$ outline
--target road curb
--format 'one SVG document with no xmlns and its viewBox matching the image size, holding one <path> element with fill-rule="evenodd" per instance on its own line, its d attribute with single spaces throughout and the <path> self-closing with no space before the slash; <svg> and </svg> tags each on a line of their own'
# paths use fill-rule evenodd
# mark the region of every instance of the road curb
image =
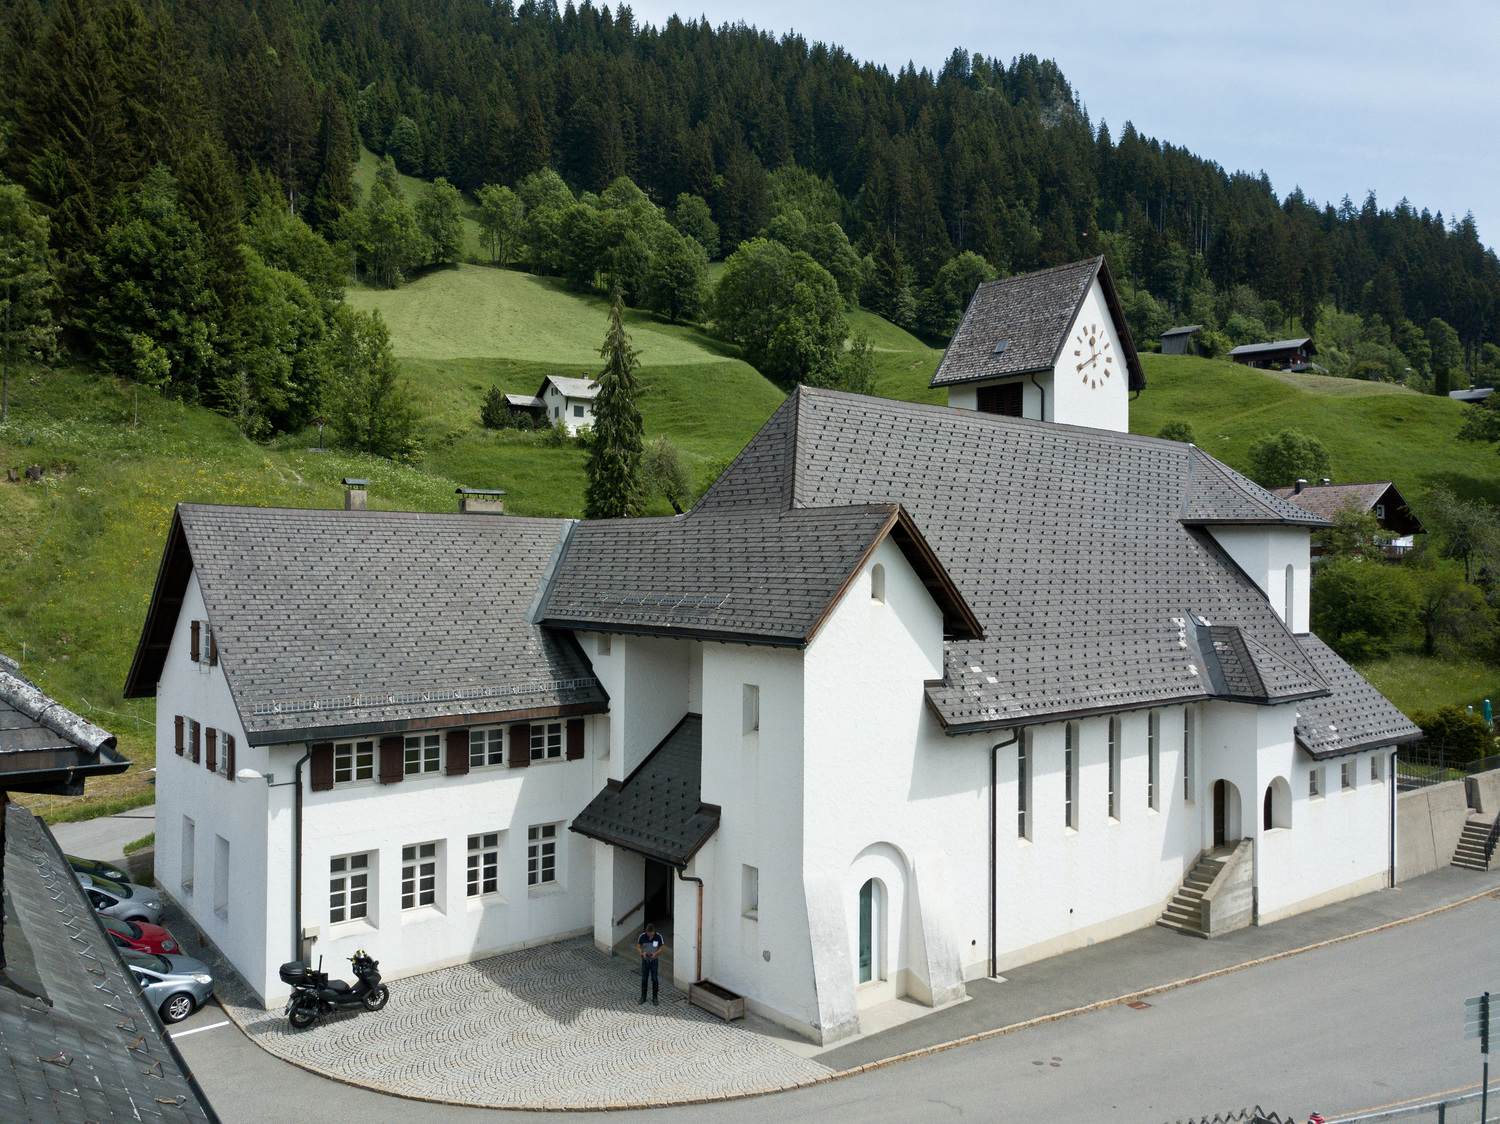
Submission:
<svg viewBox="0 0 1500 1124">
<path fill-rule="evenodd" d="M 1153 996 L 1241 971 L 1389 930 L 1471 904 L 1486 897 L 1500 897 L 1500 889 L 1492 887 L 1468 897 L 1375 926 L 1098 1001 L 949 1040 L 785 1086 L 750 1092 L 691 1097 L 664 1101 L 645 1101 L 549 1106 L 510 1106 L 432 1097 L 401 1091 L 377 1082 L 361 1080 L 320 1070 L 303 1062 L 276 1053 L 250 1034 L 232 1009 L 221 1002 L 221 1008 L 245 1037 L 266 1053 L 300 1069 L 343 1084 L 401 1098 L 456 1107 L 525 1112 L 613 1112 L 720 1103 L 793 1091 L 854 1077 L 908 1061 Z"/>
</svg>

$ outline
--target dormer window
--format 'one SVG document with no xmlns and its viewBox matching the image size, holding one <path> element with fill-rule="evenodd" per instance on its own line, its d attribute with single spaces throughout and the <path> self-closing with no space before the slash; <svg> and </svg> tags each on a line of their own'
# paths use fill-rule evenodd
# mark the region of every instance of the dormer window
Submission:
<svg viewBox="0 0 1500 1124">
<path fill-rule="evenodd" d="M 976 406 L 978 411 L 1005 416 L 1016 417 L 1023 417 L 1023 385 L 1018 381 L 994 386 L 982 386 L 978 388 Z"/>
</svg>

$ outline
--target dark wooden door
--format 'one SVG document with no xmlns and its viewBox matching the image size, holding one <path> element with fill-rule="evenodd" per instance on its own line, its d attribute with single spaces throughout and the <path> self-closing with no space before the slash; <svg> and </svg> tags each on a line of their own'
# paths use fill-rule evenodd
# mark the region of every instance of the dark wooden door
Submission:
<svg viewBox="0 0 1500 1124">
<path fill-rule="evenodd" d="M 662 927 L 664 922 L 670 922 L 673 912 L 673 867 L 648 859 L 645 863 L 645 883 L 644 887 L 645 909 L 644 919 Z"/>
<path fill-rule="evenodd" d="M 1213 846 L 1216 848 L 1224 846 L 1226 841 L 1227 802 L 1227 791 L 1226 782 L 1221 779 L 1215 782 L 1213 788 Z"/>
</svg>

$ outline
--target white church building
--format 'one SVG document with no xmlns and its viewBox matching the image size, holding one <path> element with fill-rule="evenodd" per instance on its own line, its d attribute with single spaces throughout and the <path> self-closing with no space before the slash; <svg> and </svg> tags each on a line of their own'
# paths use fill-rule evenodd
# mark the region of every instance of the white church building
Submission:
<svg viewBox="0 0 1500 1124">
<path fill-rule="evenodd" d="M 607 952 L 654 919 L 669 924 L 678 984 L 704 978 L 744 996 L 750 1009 L 825 1044 L 858 1032 L 862 1009 L 900 995 L 933 1005 L 961 998 L 967 981 L 1160 921 L 1203 935 L 1278 918 L 1390 885 L 1395 864 L 1393 747 L 1421 733 L 1308 630 L 1309 535 L 1323 520 L 1263 490 L 1192 445 L 1128 434 L 1129 399 L 1145 381 L 1102 258 L 982 285 L 933 380 L 950 402 L 936 407 L 799 387 L 686 516 L 590 522 L 505 516 L 179 506 L 127 689 L 158 703 L 157 877 L 271 1007 L 285 999 L 276 968 L 299 952 L 336 961 L 363 946 L 395 977 L 585 934 Z"/>
</svg>

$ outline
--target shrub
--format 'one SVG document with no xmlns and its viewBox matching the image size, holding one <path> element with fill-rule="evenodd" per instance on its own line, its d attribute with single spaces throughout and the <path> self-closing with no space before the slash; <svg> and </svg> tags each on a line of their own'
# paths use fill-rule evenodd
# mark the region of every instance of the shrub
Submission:
<svg viewBox="0 0 1500 1124">
<path fill-rule="evenodd" d="M 1411 716 L 1413 721 L 1421 727 L 1431 750 L 1442 750 L 1452 764 L 1461 765 L 1496 753 L 1496 738 L 1489 724 L 1481 716 L 1456 705 L 1447 704 L 1428 711 L 1414 711 Z"/>
<path fill-rule="evenodd" d="M 1290 427 L 1275 434 L 1265 435 L 1254 442 L 1248 452 L 1250 475 L 1260 485 L 1267 488 L 1290 486 L 1299 478 L 1315 480 L 1332 474 L 1330 456 L 1321 441 Z"/>
<path fill-rule="evenodd" d="M 504 392 L 497 386 L 492 386 L 486 394 L 480 409 L 480 420 L 483 427 L 491 429 L 509 428 L 511 424 L 512 411 L 509 409 Z"/>
<path fill-rule="evenodd" d="M 1163 439 L 1188 443 L 1195 443 L 1196 439 L 1192 425 L 1180 419 L 1167 422 L 1160 430 L 1156 436 Z"/>
</svg>

